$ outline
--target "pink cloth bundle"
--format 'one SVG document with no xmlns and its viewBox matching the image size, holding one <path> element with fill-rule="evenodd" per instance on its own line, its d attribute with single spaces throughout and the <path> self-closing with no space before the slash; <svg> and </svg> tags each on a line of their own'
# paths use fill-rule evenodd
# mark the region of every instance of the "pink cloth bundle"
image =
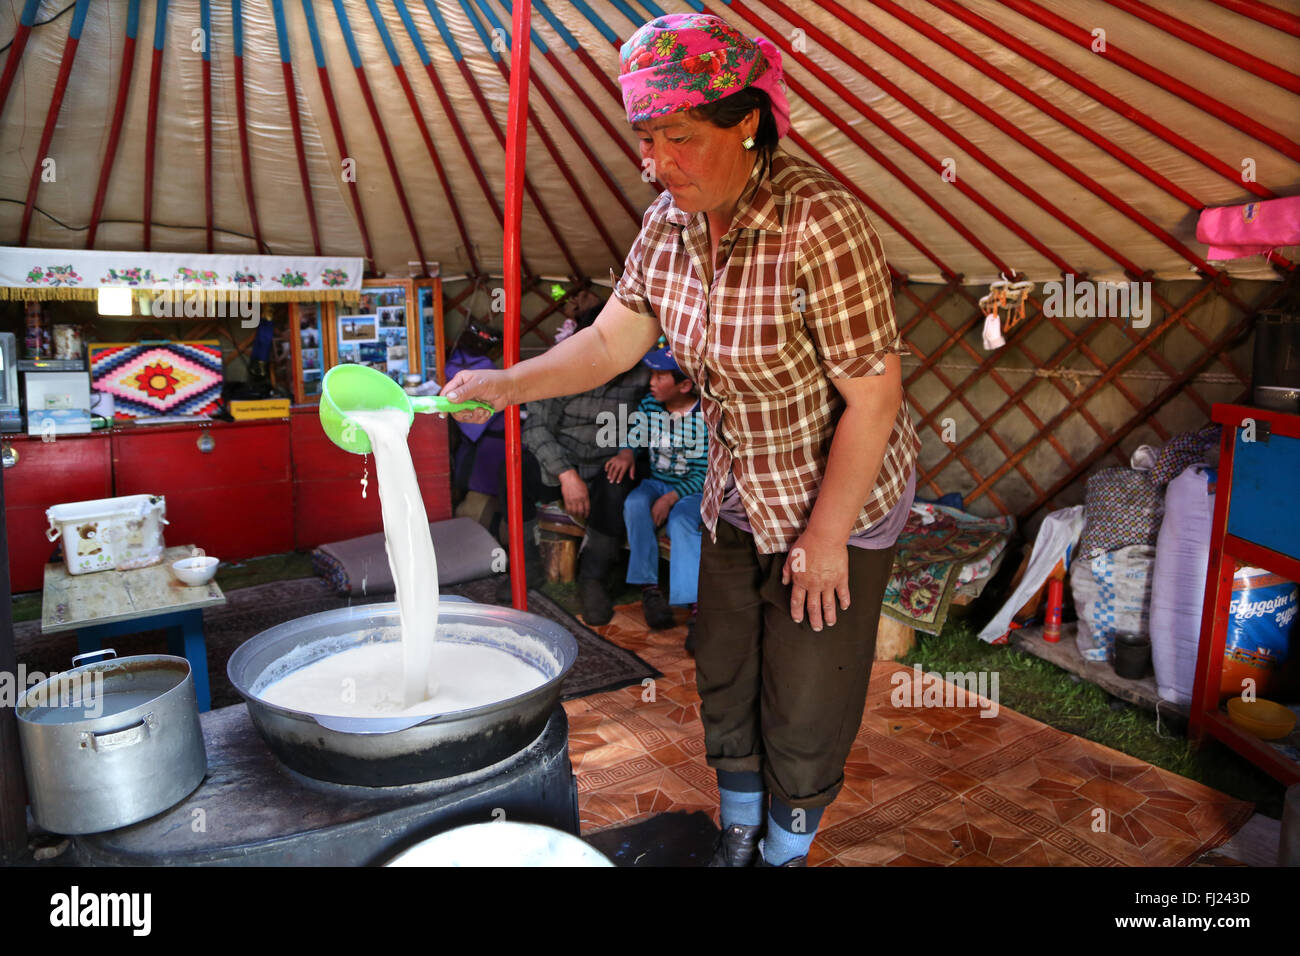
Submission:
<svg viewBox="0 0 1300 956">
<path fill-rule="evenodd" d="M 1196 238 L 1209 246 L 1207 258 L 1211 260 L 1225 260 L 1257 255 L 1266 255 L 1283 246 L 1300 244 L 1300 195 L 1238 205 L 1205 209 L 1199 215 Z"/>
</svg>

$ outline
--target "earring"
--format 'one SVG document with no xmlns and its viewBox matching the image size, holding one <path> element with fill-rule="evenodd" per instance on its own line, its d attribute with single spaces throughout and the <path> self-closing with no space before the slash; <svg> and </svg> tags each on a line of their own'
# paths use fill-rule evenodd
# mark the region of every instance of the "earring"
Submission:
<svg viewBox="0 0 1300 956">
<path fill-rule="evenodd" d="M 747 150 L 752 150 L 756 144 L 754 138 L 751 136 L 745 138 L 742 142 L 742 146 Z"/>
</svg>

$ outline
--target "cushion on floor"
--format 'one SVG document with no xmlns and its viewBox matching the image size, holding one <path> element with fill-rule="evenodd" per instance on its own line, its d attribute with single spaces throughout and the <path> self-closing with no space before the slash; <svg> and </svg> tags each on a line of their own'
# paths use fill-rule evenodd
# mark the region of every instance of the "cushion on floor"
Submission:
<svg viewBox="0 0 1300 956">
<path fill-rule="evenodd" d="M 394 593 L 395 588 L 387 558 L 383 532 L 372 534 L 320 546 L 312 552 L 313 569 L 341 594 L 361 593 L 370 594 Z M 464 517 L 429 523 L 436 556 L 439 585 L 450 585 L 487 576 L 504 569 L 492 567 L 499 546 L 490 533 L 472 518 Z"/>
</svg>

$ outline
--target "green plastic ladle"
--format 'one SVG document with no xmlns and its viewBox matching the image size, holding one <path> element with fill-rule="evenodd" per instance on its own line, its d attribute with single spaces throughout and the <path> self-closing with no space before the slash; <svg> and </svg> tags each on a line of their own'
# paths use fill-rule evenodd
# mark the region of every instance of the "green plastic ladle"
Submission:
<svg viewBox="0 0 1300 956">
<path fill-rule="evenodd" d="M 409 426 L 415 413 L 450 413 L 479 408 L 495 411 L 491 405 L 478 401 L 454 403 L 442 396 L 410 396 L 389 376 L 368 366 L 346 364 L 334 367 L 324 375 L 319 411 L 320 421 L 326 434 L 335 445 L 354 454 L 369 454 L 372 449 L 366 432 L 347 417 L 350 411 L 396 408 L 406 413 Z"/>
</svg>

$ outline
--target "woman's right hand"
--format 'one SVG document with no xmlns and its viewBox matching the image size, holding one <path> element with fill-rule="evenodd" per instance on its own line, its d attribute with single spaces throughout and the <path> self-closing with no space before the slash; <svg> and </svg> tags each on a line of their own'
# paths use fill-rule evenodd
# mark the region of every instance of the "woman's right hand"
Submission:
<svg viewBox="0 0 1300 956">
<path fill-rule="evenodd" d="M 515 403 L 513 396 L 513 383 L 510 371 L 495 369 L 467 369 L 461 371 L 442 389 L 441 394 L 454 403 L 475 400 L 486 402 L 493 407 L 493 411 L 479 408 L 453 413 L 453 417 L 456 421 L 473 424 L 482 424 L 488 422 L 494 414 Z"/>
</svg>

